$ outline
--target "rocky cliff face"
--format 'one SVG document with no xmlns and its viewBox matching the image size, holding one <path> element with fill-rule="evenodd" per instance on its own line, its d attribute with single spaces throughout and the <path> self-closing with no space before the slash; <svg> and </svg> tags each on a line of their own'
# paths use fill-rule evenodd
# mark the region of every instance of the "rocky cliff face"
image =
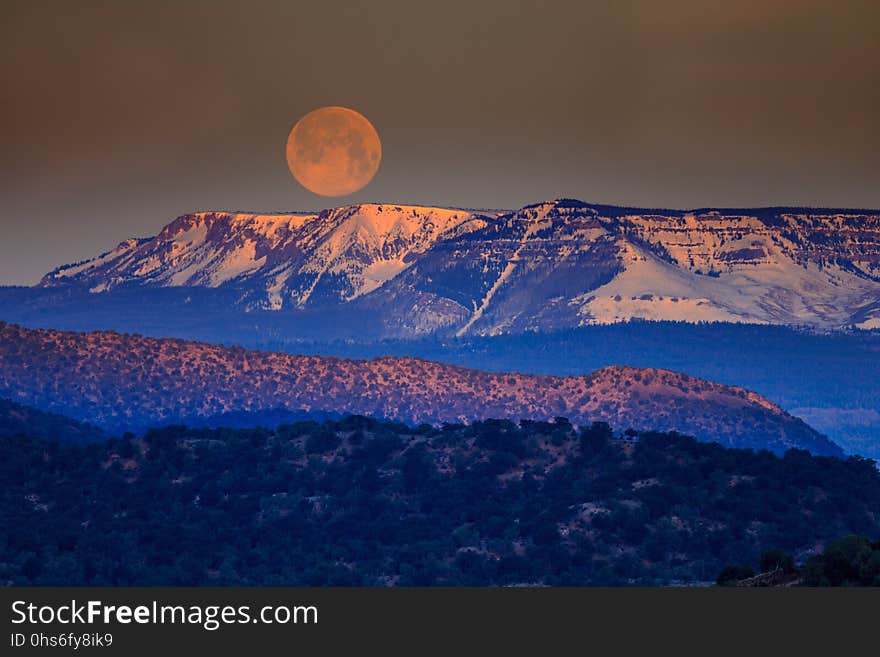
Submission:
<svg viewBox="0 0 880 657">
<path fill-rule="evenodd" d="M 385 335 L 408 336 L 435 333 L 488 335 L 627 321 L 631 319 L 768 323 L 835 329 L 846 327 L 880 328 L 880 211 L 788 209 L 663 211 L 627 209 L 560 200 L 531 205 L 514 212 L 480 211 L 375 204 L 344 207 L 313 214 L 262 215 L 235 213 L 195 213 L 178 218 L 153 239 L 127 241 L 96 259 L 56 269 L 43 279 L 41 286 L 74 285 L 99 293 L 134 287 L 225 288 L 235 293 L 235 306 L 243 310 L 285 310 L 316 313 L 353 307 L 384 328 Z"/>
<path fill-rule="evenodd" d="M 673 430 L 731 446 L 765 448 L 781 452 L 793 446 L 824 454 L 842 454 L 839 447 L 798 419 L 755 393 L 665 370 L 610 366 L 585 376 L 563 377 L 484 372 L 413 358 L 381 358 L 367 361 L 261 352 L 171 339 L 155 339 L 107 332 L 79 333 L 27 329 L 0 323 L 0 397 L 119 430 L 232 413 L 250 413 L 276 409 L 370 415 L 418 424 L 497 418 L 548 420 L 563 415 L 578 425 L 603 420 L 618 429 Z"/>
</svg>

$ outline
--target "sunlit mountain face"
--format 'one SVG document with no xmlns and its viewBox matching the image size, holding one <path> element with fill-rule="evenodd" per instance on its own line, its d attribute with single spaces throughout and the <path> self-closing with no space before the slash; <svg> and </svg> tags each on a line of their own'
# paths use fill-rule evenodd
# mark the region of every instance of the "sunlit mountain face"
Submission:
<svg viewBox="0 0 880 657">
<path fill-rule="evenodd" d="M 127 240 L 94 259 L 58 268 L 45 276 L 39 286 L 106 296 L 99 303 L 108 303 L 114 291 L 176 289 L 195 295 L 210 289 L 223 296 L 223 310 L 296 312 L 318 319 L 338 312 L 367 314 L 377 336 L 398 337 L 425 335 L 486 335 L 555 330 L 638 319 L 695 322 L 735 322 L 797 326 L 823 330 L 880 328 L 880 211 L 791 208 L 679 211 L 631 209 L 557 200 L 525 207 L 515 212 L 372 204 L 339 207 L 318 213 L 258 214 L 231 212 L 199 212 L 178 217 L 153 238 Z"/>
<path fill-rule="evenodd" d="M 843 455 L 839 446 L 766 399 L 750 391 L 656 368 L 607 367 L 583 376 L 564 377 L 481 371 L 413 358 L 392 357 L 369 360 L 357 360 L 263 352 L 171 339 L 158 339 L 107 332 L 79 333 L 28 329 L 0 323 L 0 396 L 40 409 L 90 421 L 108 430 L 126 431 L 175 422 L 222 423 L 224 416 L 254 414 L 252 425 L 264 424 L 261 414 L 283 411 L 323 417 L 353 414 L 392 419 L 413 425 L 464 422 L 493 418 L 548 420 L 563 416 L 580 425 L 603 420 L 620 431 L 635 429 L 675 430 L 705 440 L 780 452 L 795 447 L 821 454 Z"/>
</svg>

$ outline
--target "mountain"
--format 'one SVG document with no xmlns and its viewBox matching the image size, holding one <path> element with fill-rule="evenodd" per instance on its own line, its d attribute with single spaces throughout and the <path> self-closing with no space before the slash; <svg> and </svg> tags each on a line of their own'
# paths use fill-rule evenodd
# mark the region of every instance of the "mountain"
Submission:
<svg viewBox="0 0 880 657">
<path fill-rule="evenodd" d="M 53 413 L 49 413 L 13 402 L 7 399 L 0 399 L 0 439 L 6 439 L 15 436 L 24 436 L 67 443 L 79 443 L 100 442 L 110 437 L 107 433 L 95 426 Z"/>
<path fill-rule="evenodd" d="M 880 460 L 880 344 L 880 331 L 859 331 L 820 333 L 781 326 L 734 323 L 633 322 L 621 324 L 595 325 L 555 332 L 452 338 L 431 337 L 370 342 L 336 341 L 329 343 L 299 341 L 280 337 L 250 343 L 253 348 L 363 359 L 384 355 L 412 356 L 477 369 L 560 375 L 575 375 L 619 363 L 672 370 L 749 389 L 773 401 L 824 434 L 848 452 Z"/>
<path fill-rule="evenodd" d="M 87 285 L 92 293 L 102 292 L 128 284 L 173 287 L 192 286 L 213 288 L 232 283 L 247 282 L 241 302 L 244 306 L 274 310 L 350 301 L 375 289 L 410 266 L 416 257 L 430 249 L 436 243 L 486 226 L 484 219 L 469 211 L 408 206 L 362 205 L 329 209 L 319 213 L 261 214 L 202 212 L 181 216 L 162 230 L 154 239 L 126 240 L 112 250 L 92 260 L 59 268 L 43 277 L 42 286 L 71 282 Z"/>
<path fill-rule="evenodd" d="M 578 425 L 603 420 L 618 429 L 673 430 L 731 446 L 765 448 L 780 452 L 796 446 L 820 454 L 842 455 L 842 449 L 809 426 L 753 392 L 665 370 L 616 366 L 604 368 L 587 375 L 562 377 L 478 371 L 414 358 L 384 357 L 367 361 L 263 352 L 171 339 L 157 339 L 106 332 L 80 333 L 28 329 L 0 323 L 0 394 L 16 401 L 89 421 L 117 431 L 228 414 L 261 413 L 278 409 L 295 412 L 369 415 L 413 424 L 470 421 L 489 417 L 545 420 L 562 415 Z"/>
<path fill-rule="evenodd" d="M 8 297 L 7 322 L 39 316 L 55 326 L 87 304 L 126 313 L 133 292 L 146 300 L 172 298 L 180 305 L 207 308 L 222 294 L 222 311 L 213 303 L 219 321 L 235 324 L 221 312 L 233 312 L 266 324 L 286 322 L 291 331 L 320 325 L 326 337 L 358 338 L 360 325 L 370 336 L 489 335 L 555 330 L 638 319 L 698 322 L 740 322 L 800 326 L 823 330 L 880 328 L 880 211 L 796 208 L 653 210 L 597 205 L 558 199 L 529 206 L 513 212 L 372 204 L 353 205 L 310 214 L 262 214 L 203 212 L 181 216 L 152 238 L 126 241 L 97 258 L 58 268 L 45 276 L 38 289 Z M 183 320 L 170 315 L 162 325 L 170 327 Z"/>
</svg>

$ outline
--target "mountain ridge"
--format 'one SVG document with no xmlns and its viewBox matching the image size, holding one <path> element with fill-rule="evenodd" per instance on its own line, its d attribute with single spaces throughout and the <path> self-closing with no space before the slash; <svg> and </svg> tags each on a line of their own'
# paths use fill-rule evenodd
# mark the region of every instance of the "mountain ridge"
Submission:
<svg viewBox="0 0 880 657">
<path fill-rule="evenodd" d="M 252 213 L 204 212 L 181 215 L 153 238 L 127 240 L 96 258 L 54 269 L 39 283 L 41 288 L 72 286 L 98 294 L 129 288 L 181 288 L 198 295 L 207 288 L 229 290 L 239 312 L 272 311 L 314 316 L 353 309 L 355 314 L 367 314 L 388 338 L 430 334 L 483 335 L 550 330 L 639 319 L 678 321 L 718 321 L 793 325 L 825 330 L 880 328 L 880 211 L 797 208 L 657 210 L 588 204 L 571 198 L 531 204 L 513 212 L 365 203 L 308 213 Z"/>
<path fill-rule="evenodd" d="M 666 370 L 621 366 L 607 367 L 587 375 L 563 377 L 480 371 L 407 357 L 383 357 L 365 361 L 319 356 L 297 356 L 169 339 L 159 339 L 108 332 L 80 333 L 28 329 L 0 323 L 0 394 L 35 407 L 91 421 L 110 430 L 138 429 L 182 420 L 186 416 L 206 416 L 281 409 L 366 415 L 416 424 L 471 421 L 490 417 L 545 420 L 564 415 L 577 424 L 604 421 L 619 429 L 677 430 L 704 440 L 715 440 L 732 446 L 766 448 L 779 452 L 794 446 L 818 453 L 843 455 L 836 444 L 756 393 Z"/>
</svg>

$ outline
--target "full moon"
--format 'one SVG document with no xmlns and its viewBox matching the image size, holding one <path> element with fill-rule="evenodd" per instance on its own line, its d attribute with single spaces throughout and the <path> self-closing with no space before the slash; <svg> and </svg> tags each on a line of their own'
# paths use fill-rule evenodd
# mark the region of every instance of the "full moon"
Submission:
<svg viewBox="0 0 880 657">
<path fill-rule="evenodd" d="M 354 193 L 364 187 L 372 180 L 380 165 L 382 154 L 381 143 L 377 132 L 370 122 L 360 113 L 344 107 L 328 106 L 311 111 L 299 120 L 289 134 L 286 149 L 286 156 L 289 169 L 298 182 L 310 191 L 323 196 L 342 196 Z"/>
</svg>

